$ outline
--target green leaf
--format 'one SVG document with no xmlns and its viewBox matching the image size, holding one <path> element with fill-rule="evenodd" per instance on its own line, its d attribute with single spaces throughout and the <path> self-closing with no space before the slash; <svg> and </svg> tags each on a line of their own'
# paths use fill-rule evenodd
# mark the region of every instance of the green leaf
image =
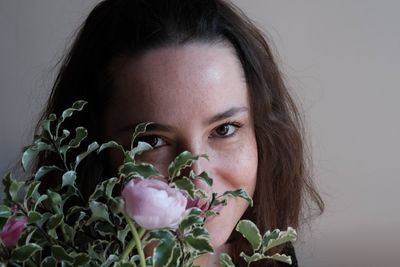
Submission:
<svg viewBox="0 0 400 267">
<path fill-rule="evenodd" d="M 202 227 L 198 227 L 194 228 L 191 232 L 191 235 L 192 233 L 194 237 L 203 237 L 208 238 L 209 236 L 209 234 L 206 228 Z"/>
<path fill-rule="evenodd" d="M 193 248 L 197 250 L 200 253 L 212 253 L 213 251 L 213 249 L 209 242 L 209 240 L 205 238 L 200 237 L 196 237 L 191 234 L 188 235 L 183 239 Z"/>
<path fill-rule="evenodd" d="M 154 166 L 150 164 L 144 163 L 138 165 L 132 162 L 127 162 L 122 165 L 119 170 L 119 174 L 125 177 L 131 177 L 146 178 L 152 176 L 161 176 L 161 174 Z"/>
<path fill-rule="evenodd" d="M 173 267 L 180 266 L 181 262 L 182 254 L 182 249 L 177 245 L 174 247 L 172 257 L 170 262 L 168 266 L 171 267 Z"/>
<path fill-rule="evenodd" d="M 123 261 L 122 262 L 118 262 L 116 265 L 115 263 L 115 267 L 136 267 L 137 265 L 131 262 L 127 261 Z"/>
<path fill-rule="evenodd" d="M 198 160 L 200 156 L 196 156 L 192 155 L 193 154 L 188 151 L 183 151 L 185 152 L 180 153 L 169 166 L 168 170 L 170 179 L 172 179 L 180 175 L 181 170 L 191 166 L 195 160 Z"/>
<path fill-rule="evenodd" d="M 207 172 L 203 171 L 201 174 L 197 175 L 197 179 L 198 178 L 203 181 L 207 183 L 207 185 L 211 187 L 213 184 L 213 179 L 210 177 L 209 176 Z"/>
<path fill-rule="evenodd" d="M 44 131 L 48 133 L 51 138 L 53 138 L 53 134 L 51 130 L 51 123 L 57 119 L 56 115 L 53 113 L 51 113 L 47 119 L 42 122 L 41 127 Z"/>
<path fill-rule="evenodd" d="M 102 263 L 100 267 L 107 267 L 111 266 L 111 265 L 119 260 L 118 256 L 117 256 L 113 254 L 111 255 L 109 255 L 109 256 L 105 262 L 103 263 Z"/>
<path fill-rule="evenodd" d="M 72 116 L 75 111 L 81 111 L 83 108 L 87 103 L 88 102 L 81 100 L 77 100 L 79 101 L 74 102 L 71 108 L 64 110 L 58 123 L 57 128 L 63 123 L 65 119 Z"/>
<path fill-rule="evenodd" d="M 34 206 L 33 210 L 37 210 L 37 208 L 39 205 L 40 204 L 44 201 L 48 199 L 48 195 L 44 194 L 45 195 L 41 195 L 36 201 L 34 205 Z"/>
<path fill-rule="evenodd" d="M 31 257 L 37 252 L 43 249 L 41 247 L 40 245 L 33 243 L 29 243 L 31 244 L 24 245 L 20 247 L 15 248 L 11 253 L 11 258 L 16 261 L 21 262 L 23 262 L 27 260 Z"/>
<path fill-rule="evenodd" d="M 50 191 L 52 190 L 47 190 L 47 194 L 50 200 L 53 210 L 59 214 L 63 213 L 62 212 L 62 206 L 61 208 L 62 199 L 60 195 L 56 192 Z"/>
<path fill-rule="evenodd" d="M 170 231 L 166 230 L 154 230 L 149 232 L 147 236 L 143 239 L 142 245 L 145 246 L 152 241 L 159 241 L 158 246 L 154 249 L 153 258 L 153 266 L 156 267 L 163 266 L 167 266 L 173 257 L 173 252 L 175 245 L 175 237 Z"/>
<path fill-rule="evenodd" d="M 116 232 L 115 226 L 114 226 L 109 223 L 98 221 L 95 224 L 94 229 L 96 229 L 97 233 L 104 237 L 109 236 L 115 236 Z"/>
<path fill-rule="evenodd" d="M 75 253 L 72 255 L 74 259 L 74 266 L 79 266 L 88 264 L 90 262 L 90 258 L 88 254 L 84 253 L 79 253 L 75 254 Z"/>
<path fill-rule="evenodd" d="M 80 146 L 82 140 L 83 140 L 87 137 L 88 133 L 88 131 L 83 127 L 77 127 L 75 130 L 75 138 L 71 139 L 68 145 L 63 145 L 60 149 L 59 151 L 63 156 L 65 159 L 67 151 L 72 148 L 76 148 Z"/>
<path fill-rule="evenodd" d="M 40 197 L 40 195 L 38 191 L 40 184 L 41 183 L 37 181 L 33 181 L 29 186 L 27 192 L 25 196 L 25 199 L 33 198 L 31 199 L 36 200 Z"/>
<path fill-rule="evenodd" d="M 247 194 L 247 192 L 242 189 L 238 189 L 233 191 L 228 191 L 224 192 L 223 196 L 228 196 L 239 197 L 244 199 L 248 202 L 251 207 L 253 206 L 253 201 L 251 197 Z"/>
<path fill-rule="evenodd" d="M 28 168 L 32 161 L 35 160 L 39 152 L 47 150 L 54 151 L 54 149 L 51 145 L 46 143 L 39 140 L 38 140 L 31 146 L 27 147 L 23 153 L 22 158 L 22 166 L 25 172 Z"/>
<path fill-rule="evenodd" d="M 66 186 L 70 186 L 75 187 L 75 182 L 77 175 L 75 171 L 68 171 L 64 173 L 62 177 L 62 187 Z"/>
<path fill-rule="evenodd" d="M 62 132 L 62 134 L 58 140 L 57 140 L 58 142 L 57 143 L 59 147 L 63 141 L 64 140 L 70 135 L 70 131 L 66 130 L 68 129 L 63 129 Z"/>
<path fill-rule="evenodd" d="M 46 212 L 41 214 L 41 219 L 37 221 L 36 220 L 36 224 L 40 227 L 44 227 L 43 226 L 53 214 L 49 213 L 50 212 Z"/>
<path fill-rule="evenodd" d="M 199 199 L 204 198 L 208 198 L 207 192 L 204 190 L 200 189 L 196 189 L 195 192 L 195 197 L 197 198 L 201 198 Z"/>
<path fill-rule="evenodd" d="M 263 237 L 262 246 L 265 247 L 266 247 L 271 239 L 275 239 L 279 236 L 280 230 L 278 229 L 273 230 L 272 233 L 269 229 L 268 231 L 264 233 Z"/>
<path fill-rule="evenodd" d="M 190 229 L 193 226 L 199 225 L 203 223 L 205 219 L 197 215 L 191 215 L 193 216 L 188 216 L 182 220 L 182 221 L 179 226 L 180 230 L 183 231 Z"/>
<path fill-rule="evenodd" d="M 136 126 L 133 134 L 131 140 L 131 149 L 132 151 L 134 147 L 134 143 L 137 137 L 145 132 L 147 127 L 152 124 L 152 122 L 149 122 L 145 123 L 141 123 Z"/>
<path fill-rule="evenodd" d="M 55 170 L 63 171 L 62 169 L 56 166 L 41 166 L 37 171 L 34 176 L 34 180 L 38 181 L 39 180 L 48 173 L 52 171 L 57 171 Z"/>
<path fill-rule="evenodd" d="M 47 257 L 42 261 L 41 266 L 42 267 L 52 267 L 57 266 L 57 262 L 55 258 L 53 256 L 49 256 Z"/>
<path fill-rule="evenodd" d="M 176 180 L 174 183 L 177 188 L 183 191 L 185 191 L 193 200 L 195 197 L 195 186 L 192 181 L 187 178 L 184 177 L 184 178 Z"/>
<path fill-rule="evenodd" d="M 51 248 L 52 256 L 56 259 L 60 261 L 65 261 L 71 264 L 74 262 L 74 258 L 72 257 L 66 252 L 64 248 L 58 245 L 53 245 Z"/>
<path fill-rule="evenodd" d="M 21 239 L 23 240 L 25 234 L 26 234 L 26 239 L 25 237 L 24 243 L 27 244 L 31 243 L 31 240 L 33 236 L 37 231 L 38 229 L 35 227 L 27 226 L 24 230 L 24 235 L 20 237 L 22 238 Z M 35 239 L 36 243 L 39 243 L 40 241 L 40 239 Z"/>
<path fill-rule="evenodd" d="M 113 177 L 103 182 L 105 188 L 104 192 L 106 196 L 110 198 L 112 197 L 112 193 L 115 186 L 118 182 L 118 179 L 115 177 Z"/>
<path fill-rule="evenodd" d="M 207 218 L 212 216 L 216 216 L 220 214 L 219 212 L 212 210 L 207 210 L 205 214 L 206 219 Z"/>
<path fill-rule="evenodd" d="M 146 151 L 152 150 L 154 148 L 151 145 L 145 142 L 138 142 L 137 146 L 132 149 L 129 153 L 129 154 L 134 160 L 135 156 L 139 155 Z"/>
<path fill-rule="evenodd" d="M 28 223 L 34 223 L 40 220 L 41 220 L 42 216 L 39 212 L 33 211 L 29 211 L 28 214 Z"/>
<path fill-rule="evenodd" d="M 95 201 L 90 201 L 89 206 L 91 210 L 92 214 L 89 220 L 87 221 L 86 225 L 88 225 L 95 221 L 99 221 L 98 220 L 102 221 L 106 221 L 110 223 L 111 224 L 110 220 L 109 219 L 108 208 L 105 204 Z"/>
<path fill-rule="evenodd" d="M 176 245 L 173 239 L 163 239 L 160 244 L 155 248 L 153 256 L 153 266 L 156 267 L 162 267 L 166 266 L 172 261 L 174 254 L 174 249 Z"/>
<path fill-rule="evenodd" d="M 92 153 L 93 151 L 97 150 L 99 146 L 97 142 L 92 142 L 88 147 L 86 151 L 78 155 L 76 158 L 74 166 L 73 167 L 75 171 L 76 169 L 82 160 Z"/>
<path fill-rule="evenodd" d="M 240 232 L 248 241 L 252 246 L 253 250 L 255 251 L 259 249 L 262 243 L 262 238 L 258 229 L 256 225 L 252 222 L 248 220 L 240 220 L 236 227 L 236 231 Z"/>
<path fill-rule="evenodd" d="M 20 181 L 18 181 L 12 177 L 11 173 L 7 173 L 9 174 L 6 174 L 4 178 L 3 177 L 4 190 L 6 198 L 5 199 L 9 201 L 17 201 L 18 199 L 18 193 L 24 184 L 24 182 Z"/>
<path fill-rule="evenodd" d="M 231 258 L 228 254 L 224 253 L 221 253 L 219 257 L 219 262 L 221 265 L 221 267 L 235 267 L 235 266 Z"/>
<path fill-rule="evenodd" d="M 63 214 L 56 214 L 52 216 L 51 216 L 48 221 L 47 224 L 47 229 L 49 230 L 54 229 L 60 225 L 63 222 L 64 216 Z"/>
<path fill-rule="evenodd" d="M 120 212 L 124 211 L 124 203 L 122 198 L 120 197 L 109 198 L 108 204 L 110 211 L 115 214 L 122 213 Z"/>
<path fill-rule="evenodd" d="M 292 260 L 291 257 L 284 254 L 279 254 L 277 253 L 271 256 L 266 256 L 266 258 L 267 258 L 278 261 L 286 263 L 290 265 L 292 264 Z"/>
<path fill-rule="evenodd" d="M 8 206 L 2 204 L 1 206 L 0 204 L 0 218 L 5 218 L 7 219 L 12 215 L 11 210 Z"/>
<path fill-rule="evenodd" d="M 278 233 L 278 237 L 269 239 L 268 242 L 264 248 L 263 246 L 263 253 L 274 247 L 278 246 L 287 242 L 294 241 L 295 241 L 297 237 L 297 233 L 296 232 L 293 228 L 289 227 L 288 227 L 287 231 L 282 231 L 276 230 L 273 232 L 277 231 Z M 267 237 L 264 238 L 267 239 Z"/>
<path fill-rule="evenodd" d="M 98 154 L 104 150 L 105 149 L 111 148 L 115 148 L 120 150 L 124 153 L 125 151 L 123 147 L 121 145 L 114 141 L 110 141 L 106 143 L 103 143 L 97 151 Z"/>
<path fill-rule="evenodd" d="M 95 200 L 99 198 L 100 197 L 106 196 L 108 198 L 112 198 L 112 193 L 115 186 L 118 182 L 118 178 L 114 177 L 104 181 L 97 185 L 94 191 L 90 197 L 89 199 L 91 200 Z"/>
<path fill-rule="evenodd" d="M 264 259 L 270 259 L 286 263 L 290 265 L 292 264 L 292 262 L 291 257 L 284 254 L 279 254 L 277 253 L 271 256 L 267 256 L 259 253 L 255 253 L 251 256 L 246 255 L 244 252 L 241 252 L 240 255 L 248 264 Z"/>
<path fill-rule="evenodd" d="M 127 235 L 130 231 L 130 229 L 128 225 L 127 224 L 123 230 L 119 230 L 117 233 L 117 237 L 119 241 L 123 244 L 125 244 L 125 240 Z"/>
<path fill-rule="evenodd" d="M 148 244 L 153 241 L 160 241 L 165 240 L 169 241 L 170 239 L 174 239 L 174 235 L 168 230 L 162 229 L 159 230 L 153 230 L 147 233 L 145 237 L 144 236 L 142 244 L 144 248 L 147 244 Z"/>
<path fill-rule="evenodd" d="M 64 233 L 65 231 L 67 238 L 65 239 L 71 240 L 73 241 L 75 237 L 76 232 L 73 227 L 72 227 L 69 225 L 65 223 L 60 226 L 64 229 Z"/>
<path fill-rule="evenodd" d="M 241 251 L 240 256 L 241 257 L 249 264 L 256 261 L 267 258 L 268 257 L 259 253 L 255 253 L 251 256 L 246 255 L 243 251 L 242 253 Z"/>
</svg>

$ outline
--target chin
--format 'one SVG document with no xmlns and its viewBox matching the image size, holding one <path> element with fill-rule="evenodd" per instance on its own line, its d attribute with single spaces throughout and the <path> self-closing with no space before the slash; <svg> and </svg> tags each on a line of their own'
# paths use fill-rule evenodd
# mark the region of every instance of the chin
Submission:
<svg viewBox="0 0 400 267">
<path fill-rule="evenodd" d="M 220 215 L 213 217 L 209 217 L 205 224 L 205 228 L 209 231 L 210 236 L 211 244 L 214 249 L 220 248 L 221 246 L 225 245 L 229 238 L 237 222 L 238 221 L 230 216 L 228 216 L 227 212 L 228 206 L 221 211 Z"/>
</svg>

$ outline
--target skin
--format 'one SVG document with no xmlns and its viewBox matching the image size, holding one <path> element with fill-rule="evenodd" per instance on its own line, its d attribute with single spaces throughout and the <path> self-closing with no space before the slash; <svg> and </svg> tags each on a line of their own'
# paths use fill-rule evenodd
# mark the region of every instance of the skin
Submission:
<svg viewBox="0 0 400 267">
<path fill-rule="evenodd" d="M 230 190 L 241 188 L 253 195 L 255 187 L 258 161 L 256 140 L 247 87 L 241 65 L 233 49 L 225 44 L 192 43 L 187 45 L 154 49 L 136 58 L 128 60 L 118 72 L 112 99 L 105 116 L 106 136 L 129 147 L 132 130 L 137 123 L 149 121 L 157 124 L 141 138 L 156 147 L 154 150 L 144 153 L 140 159 L 156 166 L 163 174 L 167 174 L 168 165 L 180 152 L 187 150 L 195 154 L 208 154 L 209 161 L 203 159 L 196 162 L 191 169 L 198 173 L 206 170 L 214 180 L 213 189 L 198 181 L 197 186 L 206 190 L 221 193 Z M 211 236 L 211 242 L 217 253 L 226 250 L 225 243 L 248 205 L 244 200 L 231 198 L 218 216 L 210 219 L 205 225 Z M 210 257 L 201 257 L 196 263 L 202 266 L 212 266 L 217 259 Z M 111 154 L 110 158 L 114 166 L 119 166 L 121 158 L 116 154 Z"/>
</svg>

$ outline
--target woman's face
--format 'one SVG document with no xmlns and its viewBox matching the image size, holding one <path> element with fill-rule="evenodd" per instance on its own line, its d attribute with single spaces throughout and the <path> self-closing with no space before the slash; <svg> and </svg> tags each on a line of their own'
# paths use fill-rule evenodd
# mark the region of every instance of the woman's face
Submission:
<svg viewBox="0 0 400 267">
<path fill-rule="evenodd" d="M 117 74 L 113 96 L 105 115 L 106 136 L 129 147 L 131 135 L 136 124 L 148 121 L 156 123 L 142 138 L 154 146 L 154 150 L 146 152 L 140 156 L 140 160 L 148 162 L 156 166 L 163 174 L 167 175 L 168 164 L 181 152 L 187 150 L 195 154 L 208 154 L 209 161 L 202 159 L 194 163 L 193 170 L 198 173 L 205 171 L 214 179 L 213 188 L 209 188 L 203 183 L 197 183 L 198 187 L 221 194 L 227 190 L 242 188 L 252 195 L 255 188 L 258 162 L 256 141 L 247 88 L 242 68 L 232 48 L 227 46 L 196 43 L 182 46 L 155 49 L 127 62 Z M 210 232 L 212 245 L 217 248 L 224 244 L 248 205 L 243 199 L 230 198 L 218 217 L 210 217 L 205 226 Z M 117 155 L 111 154 L 112 165 L 117 166 L 121 163 Z"/>
</svg>

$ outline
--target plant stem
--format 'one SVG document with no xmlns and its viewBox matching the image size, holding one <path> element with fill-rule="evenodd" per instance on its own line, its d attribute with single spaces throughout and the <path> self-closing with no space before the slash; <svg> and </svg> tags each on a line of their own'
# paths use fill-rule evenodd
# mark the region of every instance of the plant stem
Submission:
<svg viewBox="0 0 400 267">
<path fill-rule="evenodd" d="M 124 213 L 124 216 L 130 228 L 134 238 L 129 242 L 127 246 L 124 250 L 120 258 L 120 260 L 122 260 L 128 257 L 133 248 L 136 246 L 137 251 L 139 255 L 140 263 L 140 267 L 146 267 L 144 251 L 143 250 L 140 238 L 143 234 L 145 232 L 141 230 L 139 234 L 131 218 Z"/>
</svg>

